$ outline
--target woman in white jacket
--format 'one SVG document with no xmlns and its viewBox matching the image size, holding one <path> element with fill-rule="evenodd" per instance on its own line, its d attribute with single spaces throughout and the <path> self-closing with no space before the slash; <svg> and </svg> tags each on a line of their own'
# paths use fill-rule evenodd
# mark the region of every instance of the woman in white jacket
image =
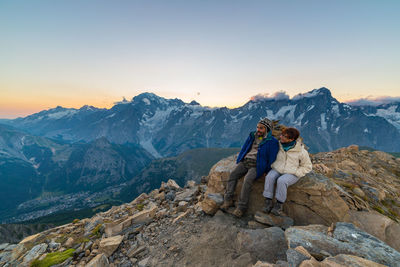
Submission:
<svg viewBox="0 0 400 267">
<path fill-rule="evenodd" d="M 271 169 L 266 176 L 263 195 L 266 199 L 266 204 L 263 210 L 264 212 L 271 213 L 278 216 L 282 215 L 282 208 L 287 196 L 287 187 L 296 183 L 299 179 L 312 170 L 312 164 L 308 153 L 305 149 L 300 139 L 298 139 L 300 134 L 298 130 L 294 128 L 285 128 L 282 132 L 280 137 L 279 150 L 276 160 L 271 166 Z M 273 205 L 274 189 L 275 183 L 277 183 L 275 196 L 276 200 L 275 206 Z"/>
</svg>

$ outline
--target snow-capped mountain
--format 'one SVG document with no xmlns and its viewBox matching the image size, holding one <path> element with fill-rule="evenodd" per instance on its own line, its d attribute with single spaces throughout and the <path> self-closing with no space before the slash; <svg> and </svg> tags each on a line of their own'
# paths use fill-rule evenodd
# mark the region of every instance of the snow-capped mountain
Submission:
<svg viewBox="0 0 400 267">
<path fill-rule="evenodd" d="M 360 108 L 363 112 L 369 116 L 373 116 L 385 118 L 387 121 L 393 125 L 400 131 L 400 102 L 394 102 L 396 103 L 383 104 L 376 106 L 360 106 Z"/>
<path fill-rule="evenodd" d="M 388 104 L 376 107 L 357 107 L 342 103 L 333 98 L 330 91 L 326 88 L 319 88 L 304 94 L 300 94 L 292 98 L 257 98 L 248 102 L 243 106 L 236 109 L 203 107 L 196 102 L 186 103 L 178 99 L 166 99 L 151 93 L 144 93 L 135 97 L 130 101 L 120 102 L 110 109 L 97 109 L 93 107 L 84 107 L 80 109 L 67 109 L 59 107 L 7 122 L 15 127 L 25 130 L 33 134 L 49 137 L 70 142 L 83 141 L 88 142 L 105 136 L 110 142 L 118 144 L 131 144 L 140 145 L 154 156 L 158 157 L 175 155 L 188 149 L 203 147 L 240 147 L 250 131 L 254 130 L 259 119 L 266 116 L 288 126 L 293 126 L 299 129 L 304 140 L 312 152 L 331 150 L 352 144 L 367 146 L 386 151 L 400 151 L 400 143 L 392 141 L 400 139 L 400 117 L 399 104 Z"/>
</svg>

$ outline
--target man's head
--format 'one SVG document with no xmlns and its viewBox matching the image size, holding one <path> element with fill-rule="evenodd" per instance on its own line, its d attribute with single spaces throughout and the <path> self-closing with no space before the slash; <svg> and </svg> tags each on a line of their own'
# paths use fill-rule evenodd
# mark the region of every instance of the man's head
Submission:
<svg viewBox="0 0 400 267">
<path fill-rule="evenodd" d="M 268 118 L 264 118 L 260 120 L 257 125 L 257 133 L 256 131 L 257 136 L 265 136 L 267 132 L 269 132 L 272 128 L 272 123 Z"/>
</svg>

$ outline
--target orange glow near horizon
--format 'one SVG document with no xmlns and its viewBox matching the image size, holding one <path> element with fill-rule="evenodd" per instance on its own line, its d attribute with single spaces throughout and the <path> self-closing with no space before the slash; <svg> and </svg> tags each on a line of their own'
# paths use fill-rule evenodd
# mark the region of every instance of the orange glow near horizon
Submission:
<svg viewBox="0 0 400 267">
<path fill-rule="evenodd" d="M 78 109 L 85 105 L 93 106 L 99 108 L 111 108 L 116 102 L 121 101 L 124 97 L 129 101 L 136 95 L 126 96 L 119 96 L 108 93 L 104 93 L 104 89 L 97 92 L 94 90 L 86 90 L 79 88 L 59 91 L 49 90 L 41 90 L 39 94 L 32 90 L 27 91 L 19 90 L 2 90 L 0 93 L 0 119 L 11 119 L 19 117 L 23 117 L 45 110 L 61 106 L 65 108 L 74 108 Z M 182 95 L 175 95 L 180 92 L 166 91 L 154 92 L 157 95 L 169 99 L 177 98 L 187 103 L 193 100 L 199 102 L 202 106 L 217 107 L 226 107 L 231 109 L 240 107 L 247 103 L 254 94 L 250 92 L 247 94 L 245 90 L 241 95 L 221 97 L 211 97 L 205 94 L 183 92 Z M 337 95 L 329 88 L 331 90 L 332 96 L 342 103 L 362 98 L 369 98 L 373 99 L 378 97 L 358 95 L 349 95 L 345 93 Z M 298 93 L 287 93 L 291 98 Z M 311 89 L 301 93 L 305 93 L 313 89 Z M 145 91 L 136 93 L 137 95 Z"/>
</svg>

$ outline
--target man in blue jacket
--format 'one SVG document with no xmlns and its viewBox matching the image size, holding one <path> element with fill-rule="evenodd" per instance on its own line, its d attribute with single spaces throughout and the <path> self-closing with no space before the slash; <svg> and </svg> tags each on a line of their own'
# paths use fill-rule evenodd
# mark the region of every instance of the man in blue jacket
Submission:
<svg viewBox="0 0 400 267">
<path fill-rule="evenodd" d="M 233 205 L 233 197 L 236 186 L 239 179 L 244 176 L 244 180 L 237 206 L 233 214 L 238 217 L 242 217 L 247 209 L 249 198 L 252 188 L 253 182 L 264 174 L 269 172 L 271 168 L 271 164 L 275 161 L 279 148 L 279 144 L 276 138 L 272 137 L 272 122 L 267 118 L 263 118 L 258 122 L 256 131 L 250 133 L 237 158 L 237 166 L 230 175 L 227 186 L 224 198 L 224 202 L 220 209 L 226 210 Z"/>
</svg>

